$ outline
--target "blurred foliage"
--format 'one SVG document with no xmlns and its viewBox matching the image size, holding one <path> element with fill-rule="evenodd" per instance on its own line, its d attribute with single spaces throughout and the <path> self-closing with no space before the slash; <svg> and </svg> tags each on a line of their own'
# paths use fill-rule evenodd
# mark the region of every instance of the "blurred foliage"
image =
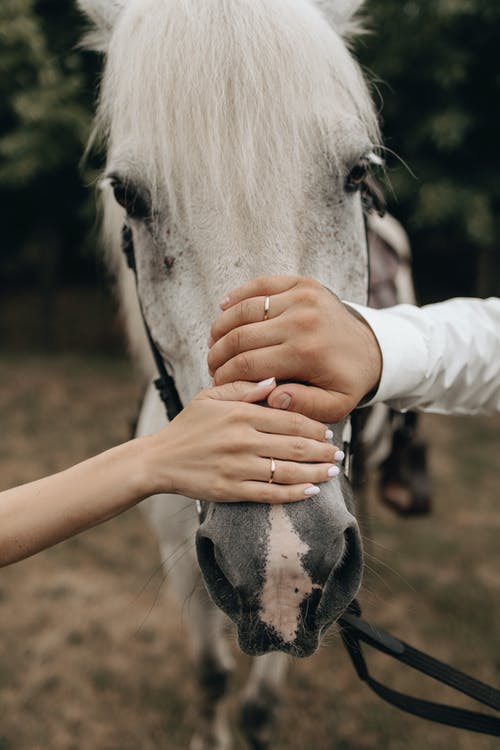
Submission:
<svg viewBox="0 0 500 750">
<path fill-rule="evenodd" d="M 485 0 L 367 0 L 368 24 L 373 33 L 361 39 L 356 50 L 376 89 L 375 97 L 383 100 L 382 119 L 387 155 L 389 181 L 392 187 L 391 210 L 403 221 L 412 238 L 418 279 L 426 297 L 457 293 L 499 293 L 500 273 L 497 248 L 500 235 L 500 184 L 496 174 L 498 135 L 500 131 L 500 70 L 498 53 L 500 42 L 500 4 Z M 397 163 L 396 155 L 406 162 L 408 169 Z"/>
<path fill-rule="evenodd" d="M 97 61 L 75 49 L 83 26 L 71 0 L 2 0 L 0 7 L 0 198 L 5 217 L 0 258 L 0 279 L 9 284 L 22 280 L 28 283 L 59 274 L 70 275 L 89 245 L 83 238 L 88 237 L 93 215 L 93 196 L 83 182 L 92 178 L 89 173 L 82 178 L 79 164 L 88 135 L 94 98 Z"/>
<path fill-rule="evenodd" d="M 499 264 L 495 248 L 500 232 L 500 187 L 495 168 L 500 115 L 498 48 L 500 40 L 500 4 L 485 0 L 367 0 L 366 12 L 372 33 L 357 41 L 355 51 L 373 81 L 376 101 L 380 105 L 387 152 L 391 210 L 401 219 L 412 235 L 419 285 L 425 299 L 456 293 L 498 293 Z M 0 199 L 4 215 L 0 275 L 4 287 L 16 283 L 41 284 L 51 295 L 56 280 L 95 280 L 95 261 L 90 246 L 95 243 L 94 190 L 90 189 L 97 173 L 87 166 L 83 175 L 79 163 L 87 140 L 97 87 L 99 58 L 76 49 L 84 24 L 73 0 L 0 0 Z M 393 152 L 410 166 L 405 168 Z"/>
</svg>

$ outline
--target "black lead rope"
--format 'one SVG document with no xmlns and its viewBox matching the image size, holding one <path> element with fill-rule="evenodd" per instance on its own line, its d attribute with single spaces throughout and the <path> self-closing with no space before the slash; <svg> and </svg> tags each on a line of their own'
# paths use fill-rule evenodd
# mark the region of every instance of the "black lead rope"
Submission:
<svg viewBox="0 0 500 750">
<path fill-rule="evenodd" d="M 404 711 L 429 720 L 472 731 L 500 737 L 500 718 L 427 701 L 403 694 L 381 684 L 370 675 L 361 649 L 361 641 L 423 673 L 500 712 L 500 691 L 488 686 L 417 650 L 402 641 L 367 623 L 360 618 L 361 610 L 355 599 L 339 620 L 342 639 L 360 679 L 368 684 L 379 697 Z M 167 372 L 163 359 L 153 339 L 137 295 L 148 341 L 160 376 L 154 381 L 165 407 L 168 418 L 171 422 L 183 408 L 174 380 Z M 124 225 L 122 231 L 122 248 L 129 267 L 134 273 L 137 282 L 137 276 L 132 233 L 128 226 Z M 348 456 L 352 447 L 350 420 L 345 437 L 345 451 Z M 201 522 L 206 504 L 197 501 L 198 514 Z M 350 472 L 351 467 L 346 465 L 346 473 Z"/>
<path fill-rule="evenodd" d="M 369 673 L 361 646 L 363 642 L 409 666 L 495 710 L 500 712 L 500 691 L 483 683 L 412 647 L 382 630 L 371 625 L 360 618 L 361 611 L 356 599 L 339 620 L 342 639 L 358 675 L 379 697 L 403 711 L 438 723 L 494 736 L 500 736 L 500 718 L 494 716 L 421 699 L 401 693 L 382 684 L 373 678 Z"/>
</svg>

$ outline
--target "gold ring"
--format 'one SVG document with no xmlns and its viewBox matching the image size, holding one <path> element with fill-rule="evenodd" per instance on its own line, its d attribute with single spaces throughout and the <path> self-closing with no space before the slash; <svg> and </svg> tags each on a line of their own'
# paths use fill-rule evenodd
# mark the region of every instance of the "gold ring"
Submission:
<svg viewBox="0 0 500 750">
<path fill-rule="evenodd" d="M 275 471 L 276 471 L 276 464 L 274 458 L 270 457 L 270 476 L 268 482 L 269 483 L 273 483 Z"/>
<path fill-rule="evenodd" d="M 268 320 L 269 316 L 270 302 L 270 297 L 266 295 L 264 302 L 264 315 L 263 319 L 264 321 Z"/>
</svg>

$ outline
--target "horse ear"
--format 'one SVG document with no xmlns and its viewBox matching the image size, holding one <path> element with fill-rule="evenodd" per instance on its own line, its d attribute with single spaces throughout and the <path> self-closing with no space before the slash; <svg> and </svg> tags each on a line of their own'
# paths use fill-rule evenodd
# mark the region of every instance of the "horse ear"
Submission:
<svg viewBox="0 0 500 750">
<path fill-rule="evenodd" d="M 316 4 L 336 31 L 342 36 L 348 38 L 360 33 L 363 31 L 362 23 L 357 15 L 366 0 L 316 0 Z"/>
<path fill-rule="evenodd" d="M 108 46 L 113 28 L 127 0 L 77 0 L 77 4 L 80 9 L 86 16 L 92 25 L 91 30 L 85 34 L 82 42 L 83 46 L 94 51 L 105 52 Z"/>
</svg>

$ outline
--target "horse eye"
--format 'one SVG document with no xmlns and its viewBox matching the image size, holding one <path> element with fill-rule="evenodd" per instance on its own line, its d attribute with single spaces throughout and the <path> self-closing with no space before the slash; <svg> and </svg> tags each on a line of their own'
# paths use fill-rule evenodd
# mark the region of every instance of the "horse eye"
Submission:
<svg viewBox="0 0 500 750">
<path fill-rule="evenodd" d="M 347 176 L 345 182 L 345 189 L 349 192 L 354 192 L 359 189 L 369 173 L 370 166 L 368 160 L 364 157 L 356 163 Z"/>
<path fill-rule="evenodd" d="M 115 199 L 126 211 L 130 218 L 143 219 L 150 217 L 150 208 L 148 202 L 133 184 L 122 181 L 117 175 L 110 175 L 109 177 L 114 194 Z"/>
</svg>

